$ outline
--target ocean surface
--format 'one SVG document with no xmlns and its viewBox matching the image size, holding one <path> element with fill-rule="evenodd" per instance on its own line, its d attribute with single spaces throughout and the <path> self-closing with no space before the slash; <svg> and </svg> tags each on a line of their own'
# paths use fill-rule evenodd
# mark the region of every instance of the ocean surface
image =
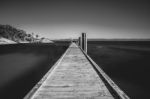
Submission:
<svg viewBox="0 0 150 99">
<path fill-rule="evenodd" d="M 150 96 L 149 92 L 150 86 L 149 87 L 150 81 L 150 42 L 148 41 L 92 41 L 94 42 L 90 41 L 92 42 L 88 42 L 88 53 L 91 58 L 101 67 L 116 84 L 132 99 L 148 99 Z"/>
<path fill-rule="evenodd" d="M 61 56 L 65 51 L 67 49 L 68 45 L 65 46 L 60 44 L 54 45 L 56 44 L 15 44 L 13 45 L 0 45 L 0 99 L 22 99 L 34 86 L 43 76 L 53 65 Z"/>
</svg>

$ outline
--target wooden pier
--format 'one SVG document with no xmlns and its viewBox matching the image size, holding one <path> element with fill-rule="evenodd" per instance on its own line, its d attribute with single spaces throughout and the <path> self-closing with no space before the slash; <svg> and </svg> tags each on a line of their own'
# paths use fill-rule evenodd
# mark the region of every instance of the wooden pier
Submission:
<svg viewBox="0 0 150 99">
<path fill-rule="evenodd" d="M 92 66 L 96 65 L 86 54 L 83 50 L 78 47 L 75 43 L 72 43 L 65 53 L 49 71 L 37 85 L 28 93 L 24 99 L 116 99 L 117 96 L 117 99 L 129 99 L 129 97 L 121 90 L 120 89 L 100 68 L 96 66 L 94 67 Z M 97 69 L 97 70 L 94 69 L 98 68 Z"/>
</svg>

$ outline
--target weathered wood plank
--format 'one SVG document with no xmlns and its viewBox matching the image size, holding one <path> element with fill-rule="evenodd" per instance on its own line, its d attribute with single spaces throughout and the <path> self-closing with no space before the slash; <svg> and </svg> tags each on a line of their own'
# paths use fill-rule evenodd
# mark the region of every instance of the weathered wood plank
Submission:
<svg viewBox="0 0 150 99">
<path fill-rule="evenodd" d="M 80 49 L 73 43 L 72 43 L 65 55 L 59 64 L 56 66 L 55 67 L 48 76 L 47 78 L 37 90 L 33 95 L 33 96 L 29 98 L 33 99 L 114 99 L 113 97 L 108 90 L 105 85 L 96 72 L 93 68 L 92 66 Z"/>
</svg>

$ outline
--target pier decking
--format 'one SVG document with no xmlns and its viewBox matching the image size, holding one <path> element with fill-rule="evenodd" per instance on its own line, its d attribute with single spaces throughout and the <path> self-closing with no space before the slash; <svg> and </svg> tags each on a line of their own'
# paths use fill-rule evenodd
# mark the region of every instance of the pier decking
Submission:
<svg viewBox="0 0 150 99">
<path fill-rule="evenodd" d="M 109 91 L 100 77 L 94 69 L 92 65 L 84 54 L 78 46 L 74 43 L 73 42 L 64 54 L 57 63 L 45 76 L 33 89 L 25 98 L 26 99 L 114 99 L 114 98 Z"/>
</svg>

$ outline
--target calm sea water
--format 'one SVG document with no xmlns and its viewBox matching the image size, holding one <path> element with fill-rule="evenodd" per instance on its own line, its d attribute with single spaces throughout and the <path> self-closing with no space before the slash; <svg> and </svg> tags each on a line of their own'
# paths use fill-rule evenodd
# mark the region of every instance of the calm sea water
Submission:
<svg viewBox="0 0 150 99">
<path fill-rule="evenodd" d="M 33 87 L 42 77 L 51 67 L 58 59 L 64 52 L 67 48 L 67 46 L 56 45 L 50 44 L 27 44 L 25 45 L 20 44 L 16 45 L 10 45 L 0 46 L 0 99 L 22 99 Z"/>
<path fill-rule="evenodd" d="M 89 42 L 88 47 L 88 53 L 97 64 L 103 69 L 118 86 L 132 99 L 148 99 L 150 96 L 149 92 L 150 86 L 149 88 L 150 80 L 150 46 L 150 42 L 107 42 Z"/>
</svg>

